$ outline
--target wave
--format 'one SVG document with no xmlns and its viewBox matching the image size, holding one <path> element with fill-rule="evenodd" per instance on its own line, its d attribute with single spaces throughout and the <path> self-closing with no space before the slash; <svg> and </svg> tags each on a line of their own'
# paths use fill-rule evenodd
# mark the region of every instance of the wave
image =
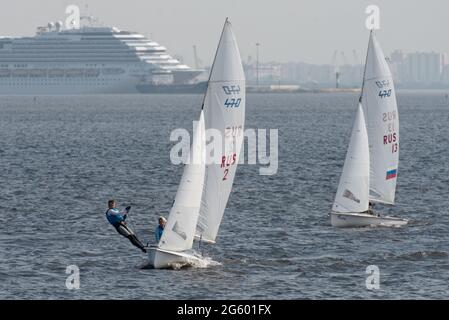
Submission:
<svg viewBox="0 0 449 320">
<path fill-rule="evenodd" d="M 449 257 L 449 252 L 443 251 L 415 251 L 417 252 L 413 252 L 401 255 L 400 257 L 404 259 L 414 260 L 429 259 L 443 259 Z"/>
</svg>

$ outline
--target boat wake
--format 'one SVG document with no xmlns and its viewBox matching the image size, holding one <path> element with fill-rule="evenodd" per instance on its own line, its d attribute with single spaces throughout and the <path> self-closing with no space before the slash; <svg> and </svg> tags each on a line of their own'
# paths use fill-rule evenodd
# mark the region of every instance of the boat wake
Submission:
<svg viewBox="0 0 449 320">
<path fill-rule="evenodd" d="M 182 269 L 193 268 L 200 268 L 198 269 L 213 267 L 222 265 L 223 264 L 212 259 L 211 257 L 203 256 L 196 252 L 190 252 L 194 256 L 190 259 L 185 257 L 186 260 L 182 262 L 176 262 L 168 263 L 166 269 L 178 270 Z M 151 266 L 148 260 L 142 265 L 139 267 L 142 269 L 153 269 L 152 264 Z"/>
<path fill-rule="evenodd" d="M 222 264 L 220 262 L 216 261 L 209 257 L 199 257 L 199 259 L 193 259 L 189 261 L 181 263 L 173 263 L 169 264 L 169 269 L 177 270 L 191 268 L 196 268 L 200 269 L 205 268 L 217 266 Z"/>
</svg>

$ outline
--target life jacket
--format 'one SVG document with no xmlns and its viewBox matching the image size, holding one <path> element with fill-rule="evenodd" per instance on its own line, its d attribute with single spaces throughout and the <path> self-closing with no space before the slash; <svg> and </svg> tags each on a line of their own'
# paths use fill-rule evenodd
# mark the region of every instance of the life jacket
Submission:
<svg viewBox="0 0 449 320">
<path fill-rule="evenodd" d="M 105 214 L 107 219 L 109 223 L 115 227 L 117 224 L 125 220 L 126 219 L 126 215 L 124 216 L 119 212 L 115 214 L 110 214 L 109 211 L 114 209 L 118 211 L 119 210 L 114 208 L 112 209 L 108 209 Z"/>
</svg>

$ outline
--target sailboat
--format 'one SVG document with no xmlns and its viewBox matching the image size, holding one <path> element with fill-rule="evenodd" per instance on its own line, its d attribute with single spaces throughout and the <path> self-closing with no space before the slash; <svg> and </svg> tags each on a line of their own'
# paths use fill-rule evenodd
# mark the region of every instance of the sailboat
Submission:
<svg viewBox="0 0 449 320">
<path fill-rule="evenodd" d="M 373 211 L 374 204 L 394 205 L 399 155 L 399 120 L 394 85 L 391 73 L 381 48 L 372 30 L 369 40 L 361 93 L 343 169 L 331 213 L 331 225 L 337 227 L 395 226 L 407 225 L 408 220 L 389 216 L 381 216 Z"/>
<path fill-rule="evenodd" d="M 238 47 L 230 22 L 226 18 L 208 81 L 208 86 L 203 101 L 199 119 L 196 125 L 189 157 L 195 160 L 185 165 L 181 180 L 161 238 L 157 245 L 148 249 L 149 265 L 154 268 L 170 268 L 176 266 L 186 266 L 201 263 L 202 257 L 192 249 L 194 239 L 214 244 L 231 190 L 243 140 L 243 134 L 245 115 L 245 78 Z M 222 149 L 207 152 L 206 137 L 211 130 L 220 133 L 222 138 Z"/>
</svg>

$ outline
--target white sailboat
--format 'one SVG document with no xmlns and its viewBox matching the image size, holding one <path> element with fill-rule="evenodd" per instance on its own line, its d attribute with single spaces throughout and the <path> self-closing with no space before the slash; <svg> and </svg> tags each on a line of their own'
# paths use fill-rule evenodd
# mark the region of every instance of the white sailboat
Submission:
<svg viewBox="0 0 449 320">
<path fill-rule="evenodd" d="M 399 123 L 396 99 L 392 76 L 384 55 L 372 31 L 371 31 L 368 47 L 361 96 L 346 157 L 344 166 L 331 214 L 331 225 L 337 227 L 392 226 L 399 226 L 407 224 L 409 220 L 375 214 L 369 204 L 380 203 L 390 205 L 394 204 L 399 155 Z"/>
<path fill-rule="evenodd" d="M 148 248 L 149 265 L 155 268 L 169 268 L 175 265 L 191 265 L 199 262 L 202 258 L 192 250 L 193 242 L 195 237 L 202 241 L 214 243 L 232 187 L 243 138 L 245 111 L 245 79 L 238 46 L 229 21 L 226 19 L 212 67 L 199 121 L 194 134 L 193 144 L 190 153 L 197 156 L 196 163 L 186 164 L 176 196 L 161 238 L 157 246 Z M 206 133 L 212 129 L 222 135 L 222 150 L 213 150 L 214 154 L 219 152 L 219 163 L 211 161 L 211 154 L 206 154 Z"/>
</svg>

